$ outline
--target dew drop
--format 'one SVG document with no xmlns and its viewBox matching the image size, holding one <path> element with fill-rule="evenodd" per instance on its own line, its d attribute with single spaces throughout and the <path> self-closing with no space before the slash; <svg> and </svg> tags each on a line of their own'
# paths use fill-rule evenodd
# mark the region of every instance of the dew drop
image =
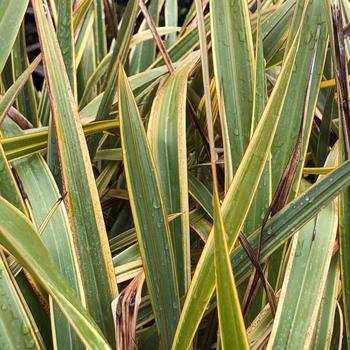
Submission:
<svg viewBox="0 0 350 350">
<path fill-rule="evenodd" d="M 29 349 L 33 348 L 35 344 L 33 339 L 29 339 L 31 340 L 27 340 L 25 343 L 25 347 L 28 349 Z"/>
<path fill-rule="evenodd" d="M 153 202 L 153 206 L 155 209 L 159 209 L 160 207 L 160 201 L 159 203 L 158 199 L 154 199 Z"/>
<path fill-rule="evenodd" d="M 23 324 L 22 327 L 23 334 L 28 334 L 30 330 L 29 331 L 29 327 L 25 324 Z"/>
</svg>

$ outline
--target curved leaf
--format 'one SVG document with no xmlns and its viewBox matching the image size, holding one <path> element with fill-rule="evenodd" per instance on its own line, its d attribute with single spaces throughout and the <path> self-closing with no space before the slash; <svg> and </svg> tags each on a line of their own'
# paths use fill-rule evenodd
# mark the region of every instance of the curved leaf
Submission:
<svg viewBox="0 0 350 350">
<path fill-rule="evenodd" d="M 219 206 L 218 199 L 214 196 L 214 218 L 215 264 L 216 286 L 216 293 L 218 310 L 218 314 L 220 330 L 220 338 L 223 349 L 249 349 L 248 341 L 240 303 L 236 287 L 233 276 L 226 239 L 227 236 L 225 230 L 223 220 Z"/>
<path fill-rule="evenodd" d="M 226 130 L 224 141 L 225 157 L 225 188 L 227 189 L 230 184 L 244 154 L 249 142 L 252 122 L 253 100 L 253 64 L 254 60 L 253 45 L 250 26 L 248 6 L 247 2 L 243 0 L 222 0 L 220 1 L 210 0 L 211 18 L 211 31 L 213 50 L 214 69 L 218 100 L 223 102 L 219 104 L 220 116 Z"/>
<path fill-rule="evenodd" d="M 55 130 L 61 169 L 61 173 L 64 191 L 68 193 L 65 200 L 69 220 L 74 238 L 77 242 L 78 254 L 78 260 L 81 271 L 87 307 L 89 311 L 112 344 L 115 340 L 112 314 L 110 306 L 117 291 L 116 281 L 99 199 L 95 181 L 90 162 L 86 143 L 81 125 L 76 102 L 73 97 L 69 82 L 50 16 L 44 11 L 40 0 L 33 0 L 32 3 L 35 15 L 45 66 L 45 77 L 48 88 L 53 119 L 55 124 Z"/>
<path fill-rule="evenodd" d="M 40 239 L 38 234 L 34 227 L 23 214 L 1 197 L 0 198 L 0 242 L 18 261 L 45 289 L 53 298 L 86 345 L 96 349 L 111 349 L 105 340 L 100 331 L 86 311 L 78 301 L 73 290 L 69 288 L 64 278 L 59 272 L 49 253 Z M 45 264 L 41 263 L 45 260 Z"/>
<path fill-rule="evenodd" d="M 191 272 L 190 253 L 189 217 L 188 196 L 186 133 L 186 107 L 187 85 L 188 75 L 193 68 L 199 57 L 197 53 L 183 63 L 182 67 L 175 70 L 165 83 L 157 94 L 153 102 L 148 128 L 148 138 L 156 166 L 160 177 L 165 201 L 167 208 L 169 214 L 180 212 L 182 213 L 181 217 L 172 221 L 170 226 L 176 265 L 180 295 L 184 295 L 188 288 Z"/>
<path fill-rule="evenodd" d="M 158 176 L 147 140 L 145 132 L 132 91 L 122 67 L 120 65 L 118 90 L 120 126 L 124 164 L 132 212 L 148 288 L 156 321 L 162 344 L 165 349 L 170 348 L 180 313 L 180 305 L 174 256 L 167 216 Z"/>
</svg>

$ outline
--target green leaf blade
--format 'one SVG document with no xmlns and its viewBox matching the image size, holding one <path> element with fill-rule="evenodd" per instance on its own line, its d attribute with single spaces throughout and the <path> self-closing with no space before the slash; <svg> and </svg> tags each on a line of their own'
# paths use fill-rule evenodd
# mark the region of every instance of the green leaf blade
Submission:
<svg viewBox="0 0 350 350">
<path fill-rule="evenodd" d="M 113 266 L 96 185 L 89 159 L 88 151 L 80 121 L 77 104 L 74 99 L 52 23 L 49 17 L 46 17 L 40 1 L 34 0 L 33 6 L 45 63 L 45 75 L 48 87 L 53 119 L 55 123 L 55 130 L 60 161 L 63 187 L 67 194 L 65 202 L 67 206 L 69 220 L 74 237 L 77 241 L 78 255 L 78 260 L 81 270 L 85 296 L 88 309 L 110 342 L 115 343 L 112 314 L 110 305 L 116 294 L 117 289 Z"/>
<path fill-rule="evenodd" d="M 226 241 L 226 234 L 222 217 L 217 197 L 214 201 L 214 238 L 215 250 L 214 248 L 215 262 L 216 290 L 221 343 L 223 349 L 249 349 L 249 345 L 243 318 L 239 299 L 232 272 L 230 258 Z"/>
<path fill-rule="evenodd" d="M 186 107 L 187 85 L 188 75 L 193 68 L 199 56 L 196 54 L 183 63 L 182 67 L 178 68 L 167 80 L 154 99 L 148 127 L 148 138 L 155 162 L 159 173 L 166 205 L 169 214 L 180 212 L 182 214 L 180 218 L 173 220 L 170 224 L 179 284 L 180 295 L 185 295 L 189 284 L 191 272 L 190 256 L 189 209 L 188 201 L 187 168 L 186 131 Z"/>
<path fill-rule="evenodd" d="M 211 15 L 211 26 L 213 50 L 214 68 L 216 85 L 218 96 L 218 100 L 222 101 L 220 113 L 221 117 L 226 120 L 227 135 L 224 147 L 226 149 L 225 156 L 225 185 L 227 189 L 229 186 L 248 145 L 251 131 L 253 104 L 253 70 L 254 56 L 249 17 L 248 7 L 246 1 L 226 0 L 221 1 L 210 1 Z"/>
<path fill-rule="evenodd" d="M 118 90 L 120 125 L 124 163 L 131 206 L 147 283 L 150 294 L 153 309 L 163 348 L 169 348 L 174 335 L 179 316 L 180 308 L 179 296 L 174 258 L 169 226 L 167 222 L 167 216 L 160 190 L 160 186 L 157 174 L 147 141 L 144 129 L 131 89 L 124 72 L 121 66 L 119 73 L 119 85 Z M 162 283 L 163 279 L 167 282 Z"/>
</svg>

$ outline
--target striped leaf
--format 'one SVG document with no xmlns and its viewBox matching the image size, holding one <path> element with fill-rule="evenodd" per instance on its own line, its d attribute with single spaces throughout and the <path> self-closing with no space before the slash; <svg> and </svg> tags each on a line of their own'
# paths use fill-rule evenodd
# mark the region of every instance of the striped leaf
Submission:
<svg viewBox="0 0 350 350">
<path fill-rule="evenodd" d="M 161 191 L 161 187 L 158 175 L 146 136 L 145 132 L 131 88 L 122 67 L 120 66 L 118 91 L 120 126 L 125 172 L 132 212 L 144 270 L 153 310 L 162 345 L 166 349 L 170 348 L 179 317 L 180 309 L 179 295 L 174 255 L 164 198 Z"/>
<path fill-rule="evenodd" d="M 227 190 L 230 184 L 244 154 L 249 142 L 252 122 L 253 100 L 253 68 L 254 56 L 249 17 L 248 7 L 246 1 L 242 0 L 230 0 L 214 1 L 210 1 L 211 15 L 211 26 L 214 66 L 215 78 L 218 97 L 218 101 L 223 101 L 219 105 L 221 117 L 225 124 L 222 126 L 225 137 L 224 141 L 225 155 L 225 186 Z"/>
<path fill-rule="evenodd" d="M 96 185 L 89 159 L 88 150 L 79 118 L 77 105 L 73 97 L 61 54 L 51 20 L 44 11 L 40 0 L 33 0 L 33 4 L 45 65 L 45 78 L 47 82 L 53 119 L 54 121 L 61 169 L 61 173 L 64 191 L 67 193 L 65 201 L 73 236 L 77 243 L 78 252 L 78 260 L 82 275 L 82 280 L 87 308 L 110 342 L 114 344 L 113 320 L 110 305 L 117 291 L 116 284 L 110 252 Z"/>
<path fill-rule="evenodd" d="M 218 199 L 214 197 L 214 242 L 215 247 L 214 251 L 215 261 L 216 291 L 217 302 L 220 333 L 220 339 L 223 349 L 249 349 L 248 341 L 240 303 L 232 272 L 230 258 L 226 240 L 227 235 L 225 230 L 222 216 L 218 201 Z"/>
<path fill-rule="evenodd" d="M 30 204 L 30 212 L 32 221 L 38 230 L 41 229 L 41 238 L 57 265 L 62 275 L 66 278 L 69 285 L 83 303 L 84 299 L 79 269 L 72 236 L 68 220 L 67 213 L 63 204 L 60 200 L 60 194 L 45 161 L 41 155 L 35 155 L 12 163 L 22 187 Z M 60 310 L 54 304 L 53 317 L 53 326 L 55 327 L 54 340 L 57 346 L 67 349 L 77 349 L 81 348 L 81 343 L 77 336 Z M 21 135 L 22 133 L 14 123 L 7 120 L 4 124 L 4 128 L 3 133 L 7 135 Z M 61 203 L 57 208 L 57 203 Z"/>
<path fill-rule="evenodd" d="M 186 131 L 186 103 L 188 75 L 193 68 L 198 59 L 198 53 L 184 62 L 181 68 L 179 68 L 170 76 L 157 94 L 153 102 L 148 128 L 148 138 L 156 166 L 159 174 L 164 196 L 166 206 L 169 214 L 180 212 L 182 213 L 181 217 L 172 221 L 170 225 L 172 241 L 174 250 L 180 295 L 184 295 L 188 287 L 191 273 L 190 254 L 189 217 L 188 197 Z"/>
</svg>

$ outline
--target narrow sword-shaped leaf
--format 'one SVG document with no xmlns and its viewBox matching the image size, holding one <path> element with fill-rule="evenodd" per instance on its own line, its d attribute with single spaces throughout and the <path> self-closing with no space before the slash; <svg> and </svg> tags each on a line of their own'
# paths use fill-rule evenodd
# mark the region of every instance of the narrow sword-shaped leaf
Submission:
<svg viewBox="0 0 350 350">
<path fill-rule="evenodd" d="M 81 80 L 81 77 L 78 76 L 81 75 L 86 79 L 88 78 L 96 67 L 96 60 L 94 48 L 93 46 L 94 42 L 93 34 L 94 16 L 94 12 L 91 6 L 88 10 L 86 15 L 83 20 L 80 29 L 79 27 L 78 35 L 75 40 L 75 58 L 77 69 L 78 67 L 77 74 L 78 72 L 77 81 L 78 92 L 80 96 L 80 94 L 85 85 L 85 79 Z"/>
<path fill-rule="evenodd" d="M 178 1 L 176 0 L 165 0 L 165 7 L 164 11 L 165 21 L 166 26 L 177 26 L 178 18 Z M 168 35 L 167 42 L 167 46 L 169 46 L 175 42 L 176 38 L 176 33 Z"/>
<path fill-rule="evenodd" d="M 223 349 L 249 349 L 248 341 L 240 303 L 236 287 L 233 276 L 232 271 L 229 253 L 226 240 L 226 234 L 222 217 L 217 197 L 214 195 L 214 238 L 215 246 L 214 250 L 215 262 L 216 290 L 218 313 L 220 332 L 220 339 Z"/>
<path fill-rule="evenodd" d="M 258 16 L 257 24 L 256 43 L 255 48 L 256 52 L 255 56 L 254 77 L 253 111 L 252 132 L 256 128 L 266 104 L 267 98 L 267 84 L 265 72 L 265 64 L 263 44 L 261 29 L 261 13 L 260 2 L 258 2 L 257 16 Z M 271 201 L 271 157 L 269 155 L 256 193 L 247 217 L 244 228 L 244 232 L 251 232 L 262 224 L 267 210 Z M 258 280 L 257 270 L 255 270 L 251 277 L 246 290 L 242 305 L 244 314 L 247 320 L 246 324 L 249 324 L 249 319 L 259 313 L 262 302 L 262 298 L 264 297 L 262 288 L 258 289 L 254 302 L 251 298 L 253 291 L 256 287 L 255 284 Z M 256 257 L 259 262 L 260 248 L 259 243 L 256 252 Z M 271 293 L 266 294 L 271 302 Z M 267 275 L 265 270 L 265 280 Z"/>
<path fill-rule="evenodd" d="M 225 227 L 229 233 L 228 240 L 229 252 L 232 249 L 250 206 L 254 195 L 269 152 L 275 131 L 278 124 L 280 113 L 282 109 L 286 91 L 293 67 L 297 49 L 299 36 L 297 36 L 289 55 L 282 69 L 273 91 L 247 150 L 235 176 L 225 197 L 222 208 Z M 186 349 L 189 347 L 194 334 L 212 294 L 214 290 L 213 243 L 213 232 L 211 232 L 198 264 L 189 289 L 181 315 L 173 345 L 173 349 Z"/>
<path fill-rule="evenodd" d="M 18 32 L 26 11 L 28 4 L 28 0 L 2 0 L 0 4 L 0 11 L 1 15 L 0 22 L 0 45 L 1 49 L 0 56 L 0 73 L 2 72 L 6 62 L 10 54 L 13 45 L 17 36 Z"/>
<path fill-rule="evenodd" d="M 323 70 L 324 61 L 327 45 L 327 29 L 325 23 L 325 18 L 321 1 L 309 3 L 304 1 L 299 1 L 296 7 L 290 32 L 290 43 L 294 40 L 295 34 L 302 24 L 301 41 L 299 47 L 293 71 L 281 117 L 272 148 L 272 188 L 274 192 L 277 189 L 274 200 L 270 208 L 272 215 L 275 210 L 276 204 L 280 198 L 286 202 L 289 197 L 293 198 L 296 193 L 302 173 L 302 167 L 305 157 L 313 119 L 314 112 L 319 86 L 320 76 L 319 72 Z M 287 177 L 285 171 L 289 168 L 295 171 L 290 171 Z M 301 131 L 301 123 L 304 130 L 301 134 L 293 130 Z M 281 190 L 285 187 L 285 199 Z M 293 158 L 293 153 L 302 155 Z M 286 133 L 290 135 L 286 140 Z M 293 172 L 297 174 L 291 178 Z M 307 71 L 311 73 L 308 74 L 302 73 Z M 292 192 L 291 196 L 286 192 Z M 309 55 L 311 49 L 313 54 Z M 306 9 L 306 16 L 303 15 Z M 294 182 L 294 190 L 292 187 Z M 295 87 L 299 84 L 298 88 Z"/>
<path fill-rule="evenodd" d="M 225 187 L 227 190 L 229 186 L 244 154 L 249 142 L 252 122 L 253 98 L 253 64 L 254 60 L 253 45 L 249 17 L 248 6 L 245 0 L 224 0 L 220 1 L 210 0 L 211 20 L 211 31 L 213 50 L 214 69 L 218 100 L 223 102 L 219 104 L 219 110 L 221 118 L 226 120 L 225 127 L 226 130 L 224 143 L 225 153 Z"/>
<path fill-rule="evenodd" d="M 57 39 L 61 50 L 67 73 L 71 86 L 74 96 L 76 96 L 76 72 L 74 36 L 73 25 L 73 12 L 72 8 L 73 4 L 72 0 L 58 0 L 57 3 L 58 14 L 57 35 Z"/>
<path fill-rule="evenodd" d="M 350 312 L 349 308 L 350 302 L 350 293 L 349 289 L 350 281 L 350 270 L 349 266 L 350 250 L 350 242 L 349 233 L 350 221 L 349 217 L 350 207 L 350 192 L 348 188 L 345 192 L 340 195 L 339 202 L 339 232 L 340 254 L 341 277 L 342 281 L 342 292 L 344 308 L 344 320 L 345 324 L 346 334 L 347 343 L 350 344 Z M 340 158 L 342 162 L 346 159 L 344 149 L 344 144 L 340 148 Z"/>
<path fill-rule="evenodd" d="M 2 144 L 8 160 L 12 160 L 22 158 L 34 153 L 45 150 L 47 148 L 48 140 L 48 127 L 37 129 L 32 129 L 25 134 L 17 136 L 2 138 L 4 139 L 0 139 L 0 143 Z M 82 126 L 85 136 L 91 135 L 98 132 L 116 129 L 119 128 L 119 120 L 107 120 L 100 122 L 93 122 Z"/>
<path fill-rule="evenodd" d="M 106 54 L 107 50 L 106 33 L 105 26 L 105 21 L 104 4 L 103 0 L 93 0 L 94 8 L 94 18 L 95 16 L 94 25 L 94 32 L 93 30 L 94 37 L 95 51 L 96 61 L 97 65 L 103 58 Z"/>
<path fill-rule="evenodd" d="M 333 58 L 338 100 L 339 122 L 339 136 L 340 142 L 339 153 L 340 163 L 350 159 L 350 107 L 349 102 L 350 95 L 349 84 L 347 78 L 348 73 L 343 26 L 343 14 L 340 5 L 338 1 L 334 2 L 330 8 L 331 1 L 325 1 L 329 22 L 329 28 Z M 339 202 L 339 233 L 341 278 L 342 284 L 342 296 L 344 308 L 344 313 L 345 333 L 348 346 L 350 345 L 350 313 L 349 309 L 350 301 L 350 270 L 349 266 L 350 250 L 350 242 L 349 235 L 350 221 L 349 217 L 350 209 L 350 191 L 348 189 L 340 195 Z"/>
<path fill-rule="evenodd" d="M 157 325 L 162 345 L 166 349 L 170 348 L 179 317 L 180 309 L 179 295 L 173 249 L 164 201 L 161 192 L 160 184 L 157 173 L 147 140 L 145 131 L 127 78 L 121 65 L 118 75 L 119 79 L 118 90 L 120 125 L 124 164 L 132 212 L 148 288 Z"/>
<path fill-rule="evenodd" d="M 284 244 L 294 233 L 300 229 L 320 211 L 323 207 L 327 205 L 350 185 L 350 162 L 348 161 L 322 179 L 285 207 L 267 222 L 261 236 L 262 246 L 260 261 L 263 263 L 272 255 L 274 251 Z M 237 285 L 241 285 L 245 281 L 252 269 L 251 262 L 243 248 L 240 244 L 232 253 L 232 259 L 235 275 Z M 261 233 L 261 229 L 259 228 L 247 238 L 252 248 L 256 249 L 258 238 Z"/>
<path fill-rule="evenodd" d="M 94 48 L 94 40 L 95 40 L 93 31 L 94 17 L 94 9 L 91 5 L 80 26 L 79 27 L 79 34 L 76 40 L 76 53 L 77 75 L 77 84 L 78 96 L 81 96 L 84 89 L 87 81 L 93 73 L 96 68 L 96 56 Z M 98 84 L 96 87 L 95 94 L 102 88 L 102 84 Z"/>
<path fill-rule="evenodd" d="M 30 311 L 14 278 L 8 266 L 4 253 L 0 248 L 0 299 L 2 303 L 0 315 L 0 324 L 1 328 L 0 335 L 0 347 L 6 349 L 19 348 L 23 348 L 27 345 L 33 347 L 38 348 L 42 347 L 39 333 Z M 0 185 L 0 196 L 4 198 L 27 216 L 29 216 L 28 209 L 22 197 L 23 193 L 23 187 L 17 184 L 19 177 L 15 178 L 1 145 L 0 146 Z M 0 133 L 1 138 L 3 135 L 3 127 Z M 11 121 L 5 119 L 5 123 Z M 24 331 L 18 332 L 19 329 Z"/>
<path fill-rule="evenodd" d="M 32 299 L 28 299 L 28 289 L 24 288 L 29 286 L 29 283 L 22 273 L 21 279 L 17 274 L 17 282 L 13 277 L 8 266 L 4 253 L 0 248 L 0 268 L 1 272 L 0 281 L 0 300 L 6 303 L 1 307 L 0 318 L 0 324 L 2 324 L 2 329 L 0 337 L 1 348 L 20 348 L 25 346 L 19 344 L 27 344 L 37 348 L 43 348 L 37 344 L 41 335 L 36 336 L 35 333 L 39 333 L 34 321 L 33 316 L 38 321 L 38 325 L 41 331 L 42 319 L 40 321 L 36 312 L 32 313 L 34 304 Z M 4 153 L 2 146 L 0 146 L 0 182 L 3 186 L 0 186 L 0 196 L 5 199 L 27 216 L 29 216 L 29 212 L 26 204 L 29 204 L 28 197 L 24 203 L 25 192 L 16 172 L 16 178 Z M 17 267 L 19 266 L 11 257 L 11 263 Z M 3 125 L 0 132 L 0 137 L 3 137 Z M 6 118 L 4 124 L 12 121 Z M 30 307 L 26 306 L 26 300 L 27 300 Z M 16 329 L 15 334 L 10 330 Z M 24 332 L 17 332 L 22 328 Z M 19 321 L 19 327 L 15 326 Z M 7 295 L 11 292 L 11 296 Z"/>
<path fill-rule="evenodd" d="M 30 204 L 30 212 L 32 220 L 38 229 L 44 223 L 51 210 L 60 199 L 60 196 L 55 182 L 43 158 L 39 155 L 34 155 L 25 159 L 12 163 L 22 187 Z M 57 265 L 60 271 L 67 280 L 69 286 L 73 289 L 84 305 L 84 296 L 81 285 L 80 272 L 78 266 L 72 237 L 66 211 L 62 202 L 55 210 L 41 233 L 41 238 Z M 58 307 L 54 304 L 53 309 L 54 320 L 52 325 L 55 327 L 54 340 L 57 346 L 66 349 L 78 349 L 82 347 L 82 344 L 70 325 Z M 3 133 L 7 135 L 20 135 L 22 132 L 12 121 L 6 120 L 3 127 L 4 131 Z"/>
<path fill-rule="evenodd" d="M 297 171 L 302 167 L 299 164 L 301 156 L 305 130 L 305 126 L 308 116 L 310 116 L 309 107 L 312 78 L 314 72 L 316 56 L 320 34 L 319 27 L 317 27 L 315 42 L 313 42 L 313 51 L 312 60 L 309 67 L 308 66 L 309 72 L 308 74 L 309 78 L 303 98 L 303 115 L 301 119 L 301 123 L 299 126 L 299 131 L 296 143 L 288 159 L 288 162 L 282 174 L 273 198 L 272 202 L 264 216 L 263 226 L 266 221 L 266 218 L 271 215 L 272 216 L 283 207 L 288 200 L 294 183 L 298 186 L 300 180 L 301 172 L 296 177 Z M 305 11 L 305 7 L 308 4 L 303 2 L 295 10 L 296 12 L 294 18 L 294 26 L 296 31 L 299 28 L 300 22 L 303 23 L 303 14 Z M 274 266 L 275 274 L 272 269 L 269 270 L 276 275 L 278 274 L 279 266 Z M 257 281 L 257 276 L 255 276 L 254 286 Z M 299 47 L 299 52 L 303 52 L 301 49 L 302 46 Z M 306 136 L 310 135 L 308 131 Z M 302 26 L 306 26 L 305 22 Z M 281 120 L 284 115 L 282 113 Z M 260 251 L 260 247 L 258 247 L 258 251 Z M 309 126 L 311 125 L 309 121 Z"/>
<path fill-rule="evenodd" d="M 156 166 L 159 174 L 168 213 L 182 212 L 181 217 L 172 221 L 170 226 L 175 258 L 180 296 L 186 293 L 190 280 L 191 273 L 190 252 L 189 215 L 188 197 L 187 164 L 186 131 L 186 102 L 188 75 L 193 68 L 199 57 L 197 53 L 183 63 L 182 67 L 176 69 L 166 81 L 154 99 L 148 126 L 148 138 Z"/>
<path fill-rule="evenodd" d="M 61 168 L 63 187 L 67 194 L 65 201 L 73 235 L 77 242 L 78 254 L 78 260 L 81 271 L 87 307 L 90 312 L 110 342 L 114 344 L 113 320 L 110 305 L 117 291 L 116 282 L 101 208 L 95 181 L 89 159 L 88 150 L 81 125 L 76 102 L 73 96 L 51 20 L 43 10 L 41 1 L 35 0 L 32 2 L 45 64 L 45 76 L 48 87 L 52 114 L 54 121 Z"/>
<path fill-rule="evenodd" d="M 260 119 L 266 104 L 267 98 L 267 85 L 265 73 L 265 65 L 263 43 L 261 29 L 261 14 L 257 13 L 258 17 L 256 40 L 256 56 L 254 70 L 253 106 L 253 112 L 252 131 L 254 131 Z M 264 171 L 260 180 L 259 186 L 246 220 L 245 229 L 247 232 L 251 232 L 261 225 L 263 218 L 271 200 L 271 174 L 270 163 L 271 161 L 268 157 Z"/>
<path fill-rule="evenodd" d="M 62 203 L 53 213 L 41 235 L 42 240 L 56 263 L 60 271 L 83 304 L 85 304 L 83 288 L 72 236 L 70 229 L 66 211 Z M 34 155 L 14 164 L 16 171 L 31 204 L 31 212 L 36 227 L 39 228 L 54 205 L 60 198 L 56 184 L 43 158 L 39 155 Z M 54 339 L 57 347 L 65 349 L 79 349 L 83 348 L 82 344 L 70 325 L 55 303 L 54 302 L 53 311 L 54 318 L 52 327 L 55 327 Z"/>
</svg>

